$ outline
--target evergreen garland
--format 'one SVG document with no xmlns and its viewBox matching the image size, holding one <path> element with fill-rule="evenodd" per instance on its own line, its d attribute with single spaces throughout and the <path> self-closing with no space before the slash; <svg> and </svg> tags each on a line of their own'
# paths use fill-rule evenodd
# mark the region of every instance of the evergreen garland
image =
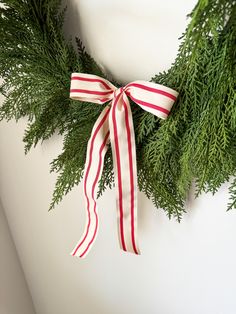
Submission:
<svg viewBox="0 0 236 314">
<path fill-rule="evenodd" d="M 196 181 L 196 196 L 203 192 L 215 193 L 223 183 L 234 177 L 230 189 L 230 201 L 227 209 L 236 208 L 236 0 L 200 0 L 189 16 L 191 20 L 183 36 L 175 62 L 169 70 L 155 76 L 151 81 L 168 86 L 178 91 L 180 95 L 167 120 L 163 121 L 149 113 L 143 111 L 135 104 L 131 103 L 136 135 L 139 188 L 153 201 L 156 206 L 164 209 L 170 217 L 175 216 L 179 221 L 185 209 L 184 203 L 192 181 Z M 102 109 L 102 105 L 87 104 L 69 99 L 70 76 L 72 72 L 81 72 L 105 76 L 97 64 L 86 52 L 80 40 L 76 39 L 78 50 L 74 49 L 71 42 L 65 40 L 63 34 L 63 23 L 66 10 L 61 10 L 61 0 L 0 0 L 0 4 L 5 5 L 0 10 L 0 75 L 4 79 L 0 91 L 6 98 L 0 109 L 0 119 L 17 119 L 27 116 L 29 122 L 24 138 L 26 153 L 40 141 L 46 140 L 55 132 L 64 135 L 63 152 L 51 163 L 51 170 L 59 173 L 50 208 L 54 207 L 82 178 L 87 143 L 93 126 Z M 111 152 L 108 151 L 101 181 L 99 195 L 108 187 L 113 186 L 114 178 Z"/>
</svg>

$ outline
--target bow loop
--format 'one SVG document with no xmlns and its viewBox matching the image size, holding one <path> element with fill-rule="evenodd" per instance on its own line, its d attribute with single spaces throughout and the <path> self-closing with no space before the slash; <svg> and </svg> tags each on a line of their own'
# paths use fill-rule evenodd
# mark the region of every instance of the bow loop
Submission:
<svg viewBox="0 0 236 314">
<path fill-rule="evenodd" d="M 98 76 L 82 73 L 73 73 L 71 77 L 71 82 L 70 97 L 73 99 L 88 102 L 103 104 L 113 99 L 113 95 L 117 88 L 111 83 L 105 79 Z"/>
<path fill-rule="evenodd" d="M 169 114 L 172 107 L 177 98 L 178 94 L 175 90 L 162 85 L 150 82 L 144 81 L 138 80 L 140 81 L 135 81 L 128 84 L 124 89 L 127 95 L 144 110 L 149 112 L 165 120 Z"/>
</svg>

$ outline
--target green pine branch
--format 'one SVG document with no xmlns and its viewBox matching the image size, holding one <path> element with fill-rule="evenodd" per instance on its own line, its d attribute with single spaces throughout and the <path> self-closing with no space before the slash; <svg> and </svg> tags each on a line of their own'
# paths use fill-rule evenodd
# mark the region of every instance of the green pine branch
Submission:
<svg viewBox="0 0 236 314">
<path fill-rule="evenodd" d="M 180 220 L 185 210 L 185 202 L 192 180 L 196 182 L 196 197 L 203 192 L 216 192 L 222 184 L 235 176 L 236 164 L 236 19 L 236 0 L 199 0 L 189 17 L 190 22 L 182 37 L 177 57 L 171 68 L 166 72 L 157 74 L 151 81 L 173 88 L 179 92 L 179 96 L 167 120 L 163 121 L 144 111 L 135 104 L 131 103 L 135 128 L 137 145 L 138 179 L 139 188 L 152 200 L 156 207 L 162 207 L 169 216 Z M 80 40 L 77 37 L 77 52 L 70 43 L 64 39 L 62 28 L 66 11 L 60 8 L 60 0 L 0 0 L 5 7 L 0 9 L 0 32 L 2 36 L 0 43 L 0 71 L 3 81 L 0 91 L 6 98 L 0 109 L 0 119 L 17 119 L 27 117 L 29 122 L 24 138 L 26 153 L 39 142 L 47 139 L 55 132 L 64 135 L 64 144 L 62 153 L 51 164 L 51 170 L 59 173 L 50 209 L 54 207 L 82 178 L 87 144 L 94 122 L 103 108 L 98 105 L 69 100 L 70 76 L 72 72 L 83 72 L 104 76 L 100 68 L 85 50 Z M 105 189 L 114 185 L 114 177 L 111 152 L 109 149 L 106 158 L 98 195 L 102 194 Z M 228 209 L 235 208 L 236 196 L 236 181 L 234 180 L 229 190 L 230 200 Z"/>
</svg>

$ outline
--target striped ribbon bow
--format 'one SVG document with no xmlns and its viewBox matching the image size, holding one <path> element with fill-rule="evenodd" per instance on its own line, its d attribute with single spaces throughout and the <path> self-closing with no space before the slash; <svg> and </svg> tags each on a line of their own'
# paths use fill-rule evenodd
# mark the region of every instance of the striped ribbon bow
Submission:
<svg viewBox="0 0 236 314">
<path fill-rule="evenodd" d="M 131 110 L 128 97 L 131 99 L 143 109 L 163 119 L 167 118 L 171 108 L 177 97 L 178 93 L 172 89 L 159 84 L 143 81 L 135 81 L 121 88 L 116 87 L 108 81 L 98 76 L 81 73 L 73 73 L 71 79 L 70 97 L 77 100 L 101 104 L 110 102 L 109 106 L 105 107 L 98 118 L 93 128 L 90 139 L 88 143 L 83 184 L 85 199 L 87 206 L 87 222 L 83 235 L 71 254 L 74 256 L 85 257 L 91 248 L 97 234 L 98 228 L 98 221 L 96 195 L 98 188 L 98 183 L 101 176 L 104 161 L 104 157 L 110 141 L 112 152 L 114 168 L 116 192 L 116 200 L 118 216 L 118 228 L 120 246 L 124 251 L 128 251 L 136 254 L 140 254 L 137 242 L 137 177 L 136 158 L 135 137 Z"/>
</svg>

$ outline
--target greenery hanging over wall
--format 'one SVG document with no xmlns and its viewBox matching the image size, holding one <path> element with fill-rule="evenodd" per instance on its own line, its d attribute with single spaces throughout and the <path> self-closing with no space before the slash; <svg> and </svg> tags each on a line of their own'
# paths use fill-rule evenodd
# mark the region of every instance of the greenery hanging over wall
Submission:
<svg viewBox="0 0 236 314">
<path fill-rule="evenodd" d="M 199 0 L 189 17 L 190 22 L 182 37 L 177 57 L 171 68 L 166 72 L 155 75 L 152 81 L 168 86 L 178 91 L 180 95 L 167 120 L 163 121 L 149 113 L 145 112 L 132 102 L 138 154 L 138 168 L 139 188 L 152 200 L 156 207 L 162 207 L 170 217 L 175 216 L 179 221 L 185 209 L 184 203 L 192 181 L 196 181 L 196 196 L 205 191 L 215 193 L 222 184 L 233 177 L 230 189 L 230 198 L 228 209 L 236 208 L 236 0 Z M 77 38 L 77 52 L 70 42 L 66 41 L 63 34 L 63 23 L 66 11 L 61 9 L 61 0 L 0 0 L 4 7 L 0 7 L 0 75 L 4 79 L 0 91 L 6 98 L 0 109 L 0 119 L 17 119 L 27 117 L 29 122 L 24 137 L 26 153 L 40 141 L 46 140 L 56 132 L 64 136 L 64 146 L 61 154 L 51 163 L 51 170 L 59 174 L 52 199 L 50 210 L 82 179 L 87 142 L 96 119 L 103 108 L 101 105 L 87 104 L 69 99 L 70 76 L 72 72 L 88 73 L 106 77 L 94 60 L 87 54 L 80 40 Z M 107 153 L 99 194 L 112 185 L 114 181 L 111 153 Z"/>
</svg>

